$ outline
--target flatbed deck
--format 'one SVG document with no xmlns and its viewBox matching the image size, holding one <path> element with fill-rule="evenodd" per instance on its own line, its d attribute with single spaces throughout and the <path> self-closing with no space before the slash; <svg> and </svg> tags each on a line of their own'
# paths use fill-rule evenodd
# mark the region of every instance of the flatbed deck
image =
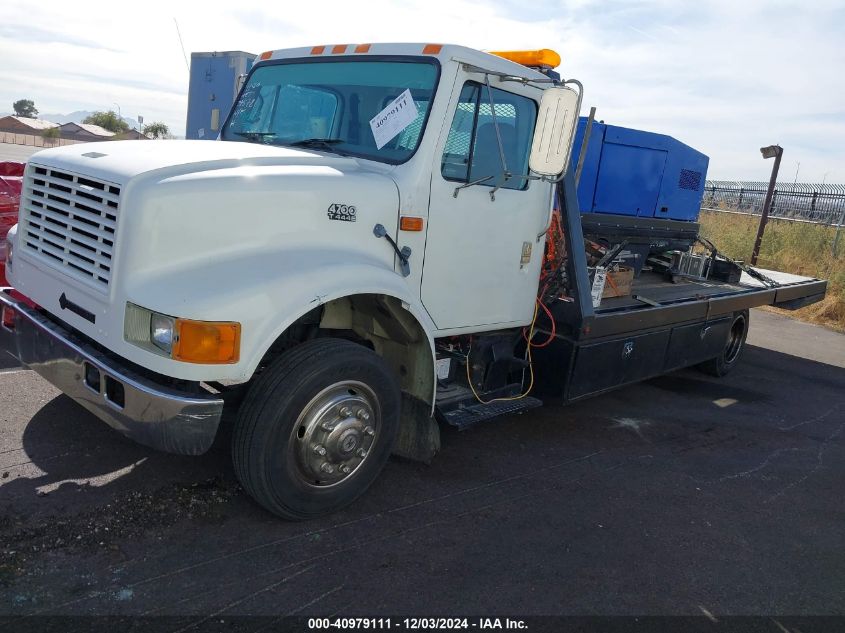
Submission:
<svg viewBox="0 0 845 633">
<path fill-rule="evenodd" d="M 755 268 L 766 282 L 744 272 L 736 283 L 692 278 L 676 278 L 675 282 L 660 273 L 647 269 L 634 279 L 629 296 L 603 299 L 598 307 L 593 306 L 583 229 L 572 175 L 562 180 L 559 191 L 566 254 L 566 272 L 569 293 L 550 302 L 548 308 L 554 327 L 539 326 L 542 332 L 550 335 L 549 344 L 534 351 L 538 393 L 573 401 L 674 370 L 707 362 L 724 355 L 733 340 L 743 340 L 747 327 L 746 310 L 766 305 L 794 309 L 822 300 L 828 282 L 815 278 Z"/>
<path fill-rule="evenodd" d="M 722 281 L 687 278 L 674 282 L 667 280 L 664 274 L 644 270 L 640 276 L 633 280 L 632 294 L 625 297 L 603 299 L 600 306 L 594 309 L 597 315 L 605 314 L 642 307 L 654 307 L 654 303 L 662 305 L 671 305 L 683 302 L 722 297 L 767 289 L 768 287 L 760 281 L 743 272 L 739 282 L 731 283 Z M 778 288 L 783 288 L 812 281 L 814 279 L 780 272 L 757 269 L 763 274 L 779 284 Z"/>
</svg>

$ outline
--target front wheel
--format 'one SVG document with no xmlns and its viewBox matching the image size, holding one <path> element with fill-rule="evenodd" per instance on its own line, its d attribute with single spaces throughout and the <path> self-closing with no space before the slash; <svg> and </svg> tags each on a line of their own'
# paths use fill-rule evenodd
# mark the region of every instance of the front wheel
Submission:
<svg viewBox="0 0 845 633">
<path fill-rule="evenodd" d="M 749 325 L 749 310 L 744 310 L 734 314 L 734 316 L 725 347 L 718 357 L 705 362 L 697 366 L 702 372 L 718 377 L 722 377 L 728 374 L 738 363 L 744 351 Z"/>
<path fill-rule="evenodd" d="M 382 469 L 391 452 L 399 428 L 400 390 L 395 376 L 379 356 L 367 348 L 349 341 L 337 339 L 318 339 L 301 344 L 285 353 L 265 370 L 251 386 L 240 409 L 233 436 L 233 459 L 236 475 L 247 492 L 263 507 L 284 518 L 296 520 L 313 518 L 331 513 L 350 503 L 367 489 Z"/>
</svg>

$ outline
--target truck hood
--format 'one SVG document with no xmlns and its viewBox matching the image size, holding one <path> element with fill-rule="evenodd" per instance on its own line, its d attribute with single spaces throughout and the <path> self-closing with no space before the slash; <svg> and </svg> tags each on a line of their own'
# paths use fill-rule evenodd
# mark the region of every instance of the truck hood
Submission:
<svg viewBox="0 0 845 633">
<path fill-rule="evenodd" d="M 173 361 L 125 340 L 125 304 L 132 303 L 163 314 L 208 321 L 236 321 L 242 324 L 243 364 L 214 369 L 215 378 L 241 379 L 249 375 L 251 357 L 274 333 L 280 317 L 294 311 L 312 309 L 344 271 L 361 271 L 352 290 L 380 288 L 371 279 L 395 279 L 396 261 L 391 243 L 374 235 L 374 227 L 380 223 L 389 235 L 398 235 L 399 190 L 387 170 L 365 161 L 300 150 L 236 142 L 190 141 L 129 141 L 76 145 L 34 154 L 27 170 L 34 189 L 50 188 L 48 205 L 23 204 L 12 284 L 49 312 L 120 356 L 159 373 L 189 380 L 204 379 L 203 367 Z M 101 199 L 91 193 L 85 178 L 114 183 L 116 189 Z M 65 223 L 61 211 L 75 203 L 85 213 L 84 222 Z M 79 182 L 44 175 L 44 170 L 81 175 Z M 48 233 L 41 229 L 41 214 L 56 218 Z M 86 312 L 68 310 L 65 299 Z M 58 251 L 57 241 L 68 246 Z"/>
<path fill-rule="evenodd" d="M 128 140 L 91 143 L 83 143 L 40 151 L 30 158 L 31 163 L 47 165 L 72 172 L 79 173 L 122 185 L 135 176 L 166 168 L 171 175 L 246 166 L 329 166 L 341 171 L 358 167 L 360 163 L 355 159 L 293 148 L 272 146 L 246 142 L 177 140 L 145 141 Z"/>
</svg>

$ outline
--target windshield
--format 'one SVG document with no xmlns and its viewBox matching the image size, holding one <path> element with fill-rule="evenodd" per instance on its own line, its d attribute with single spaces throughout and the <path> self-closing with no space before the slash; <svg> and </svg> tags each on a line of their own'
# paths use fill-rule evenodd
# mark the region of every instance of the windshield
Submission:
<svg viewBox="0 0 845 633">
<path fill-rule="evenodd" d="M 346 155 L 353 155 L 390 163 L 404 162 L 413 155 L 421 137 L 438 76 L 438 67 L 434 61 L 339 60 L 327 62 L 317 61 L 270 64 L 256 67 L 241 93 L 221 134 L 221 139 L 311 148 Z"/>
</svg>

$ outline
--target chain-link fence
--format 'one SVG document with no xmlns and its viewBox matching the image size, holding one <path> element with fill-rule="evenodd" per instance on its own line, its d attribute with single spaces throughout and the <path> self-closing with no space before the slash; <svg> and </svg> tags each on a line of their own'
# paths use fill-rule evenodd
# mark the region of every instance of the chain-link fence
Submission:
<svg viewBox="0 0 845 633">
<path fill-rule="evenodd" d="M 45 138 L 39 135 L 17 133 L 0 131 L 0 143 L 12 144 L 46 148 L 55 147 L 79 143 L 82 141 L 58 138 Z"/>
<path fill-rule="evenodd" d="M 770 217 L 841 226 L 845 223 L 845 185 L 838 184 L 786 183 L 777 183 L 773 196 L 770 212 Z M 736 211 L 751 214 L 761 214 L 769 182 L 750 182 L 716 181 L 707 180 L 701 208 L 720 211 Z"/>
</svg>

